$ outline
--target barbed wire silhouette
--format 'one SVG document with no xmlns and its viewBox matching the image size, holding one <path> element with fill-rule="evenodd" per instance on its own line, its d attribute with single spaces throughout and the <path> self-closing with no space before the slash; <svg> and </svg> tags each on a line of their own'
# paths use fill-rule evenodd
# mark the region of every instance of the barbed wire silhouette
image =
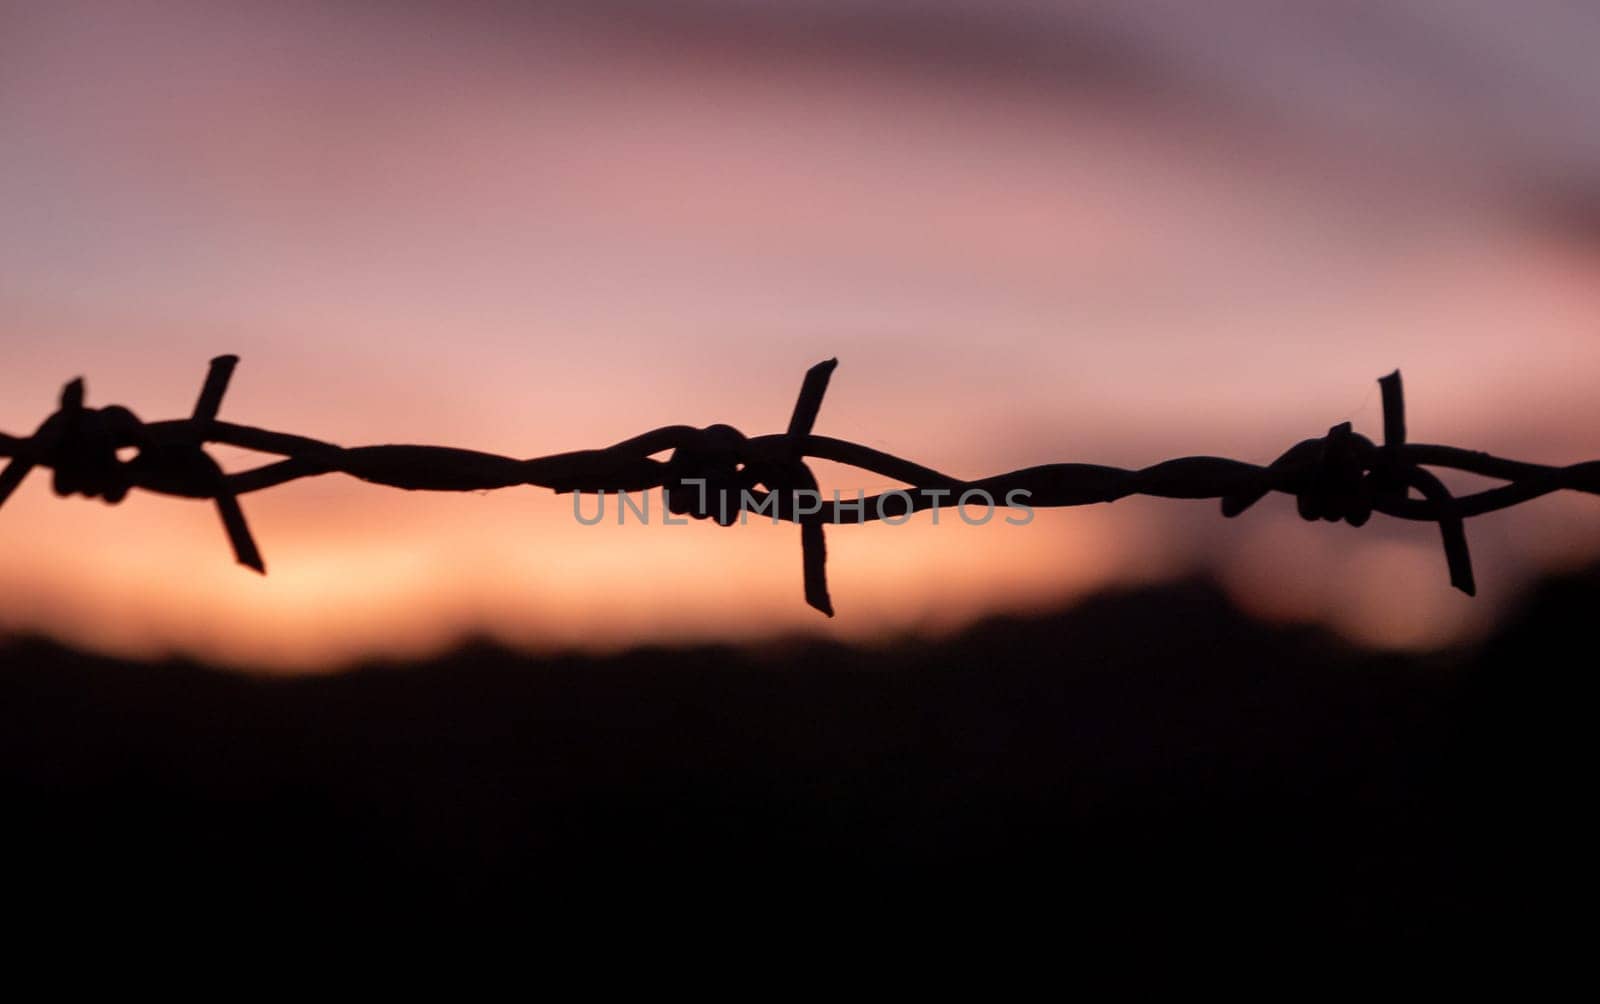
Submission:
<svg viewBox="0 0 1600 1004">
<path fill-rule="evenodd" d="M 562 493 L 621 493 L 663 488 L 670 512 L 730 525 L 748 511 L 799 525 L 806 602 L 832 617 L 826 577 L 825 525 L 901 519 L 969 493 L 1008 498 L 1019 491 L 1030 508 L 1082 506 L 1138 495 L 1180 499 L 1220 499 L 1222 515 L 1234 518 L 1273 491 L 1293 495 L 1302 518 L 1364 525 L 1373 514 L 1438 524 L 1452 586 L 1472 596 L 1476 589 L 1463 521 L 1564 489 L 1600 495 L 1600 460 L 1560 467 L 1516 461 L 1458 447 L 1408 443 L 1400 372 L 1381 377 L 1383 441 L 1380 446 L 1342 422 L 1324 436 L 1300 441 L 1267 466 L 1211 456 L 1184 457 L 1133 470 L 1083 463 L 1050 463 L 968 481 L 873 448 L 812 432 L 837 359 L 826 360 L 807 371 L 786 432 L 749 438 L 731 425 L 662 427 L 605 448 L 519 459 L 466 449 L 420 445 L 343 447 L 316 439 L 221 421 L 216 417 L 238 359 L 227 355 L 214 358 L 190 418 L 145 423 L 126 407 L 88 408 L 82 377 L 65 384 L 58 409 L 29 437 L 0 434 L 0 457 L 11 458 L 0 476 L 0 507 L 34 467 L 52 469 L 54 492 L 119 503 L 132 489 L 214 502 L 238 562 L 265 574 L 265 565 L 238 501 L 239 496 L 300 479 L 335 473 L 406 490 L 473 491 L 530 485 Z M 858 500 L 822 501 L 807 459 L 825 459 L 873 473 L 909 486 Z M 204 448 L 220 443 L 283 458 L 239 473 L 225 473 Z M 1455 469 L 1507 482 L 1469 495 L 1455 496 L 1428 467 Z"/>
</svg>

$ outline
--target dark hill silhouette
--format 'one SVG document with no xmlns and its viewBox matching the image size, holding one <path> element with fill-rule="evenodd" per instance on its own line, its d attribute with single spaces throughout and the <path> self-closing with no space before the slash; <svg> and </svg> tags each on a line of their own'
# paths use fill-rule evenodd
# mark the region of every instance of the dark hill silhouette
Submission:
<svg viewBox="0 0 1600 1004">
<path fill-rule="evenodd" d="M 1508 921 L 1504 910 L 1558 871 L 1574 814 L 1551 809 L 1582 797 L 1577 715 L 1588 713 L 1597 573 L 1548 584 L 1481 650 L 1418 659 L 1367 654 L 1313 630 L 1265 626 L 1242 615 L 1201 581 L 1102 596 L 1054 616 L 990 621 L 943 643 L 913 642 L 875 651 L 799 641 L 748 652 L 731 648 L 647 649 L 609 658 L 534 658 L 478 644 L 428 664 L 375 666 L 325 678 L 258 679 L 180 663 L 140 664 L 90 656 L 34 639 L 0 649 L 0 779 L 11 908 L 35 913 L 121 910 L 156 901 L 217 917 L 520 917 L 572 904 L 735 900 L 789 911 L 798 901 L 936 915 L 957 929 L 999 914 L 1135 934 L 1219 938 L 1342 932 L 1402 940 L 1489 934 Z"/>
</svg>

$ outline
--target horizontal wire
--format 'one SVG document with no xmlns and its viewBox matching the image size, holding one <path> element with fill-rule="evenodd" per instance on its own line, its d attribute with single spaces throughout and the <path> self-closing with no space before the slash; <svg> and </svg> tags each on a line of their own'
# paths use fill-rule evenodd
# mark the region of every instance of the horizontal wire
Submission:
<svg viewBox="0 0 1600 1004">
<path fill-rule="evenodd" d="M 527 485 L 563 493 L 638 492 L 660 487 L 679 492 L 691 484 L 740 493 L 732 512 L 801 524 L 807 602 L 829 614 L 822 525 L 902 519 L 915 512 L 959 505 L 962 496 L 981 492 L 989 504 L 1050 508 L 1105 503 L 1136 495 L 1178 499 L 1221 499 L 1224 515 L 1235 516 L 1271 492 L 1296 495 L 1305 518 L 1343 519 L 1360 526 L 1371 512 L 1440 525 L 1453 584 L 1470 594 L 1474 588 L 1462 522 L 1564 489 L 1600 495 L 1600 460 L 1561 467 L 1518 461 L 1451 446 L 1407 443 L 1399 372 L 1382 378 L 1385 442 L 1377 447 L 1342 424 L 1321 439 L 1302 440 L 1269 466 L 1210 456 L 1179 457 L 1136 470 L 1085 463 L 1053 463 L 967 480 L 865 445 L 812 432 L 836 359 L 808 371 L 787 433 L 747 437 L 729 426 L 668 425 L 605 447 L 522 459 L 454 447 L 397 444 L 346 447 L 305 436 L 223 421 L 216 418 L 237 357 L 215 359 L 191 418 L 142 423 L 124 408 L 85 409 L 80 380 L 68 385 L 58 412 L 28 438 L 0 433 L 0 457 L 11 461 L 0 474 L 0 505 L 33 467 L 55 470 L 58 494 L 80 493 L 118 502 L 130 487 L 163 494 L 215 499 L 240 562 L 264 569 L 236 497 L 332 472 L 405 490 L 477 491 Z M 855 499 L 820 500 L 806 460 L 828 460 L 908 486 Z M 215 444 L 280 456 L 280 461 L 224 475 L 202 448 Z M 1426 467 L 1452 469 L 1505 481 L 1504 485 L 1456 497 Z M 673 494 L 674 505 L 698 517 L 734 522 L 723 498 L 721 512 Z M 118 460 L 114 450 L 132 446 L 140 451 L 133 461 Z"/>
</svg>

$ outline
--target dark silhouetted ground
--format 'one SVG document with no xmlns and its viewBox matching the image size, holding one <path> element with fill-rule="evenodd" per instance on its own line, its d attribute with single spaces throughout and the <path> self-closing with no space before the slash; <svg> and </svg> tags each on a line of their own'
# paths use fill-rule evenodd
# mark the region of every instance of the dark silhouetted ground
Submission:
<svg viewBox="0 0 1600 1004">
<path fill-rule="evenodd" d="M 932 921 L 958 933 L 1008 916 L 1047 936 L 1058 927 L 1256 945 L 1263 938 L 1352 934 L 1398 940 L 1493 938 L 1504 926 L 1526 928 L 1578 885 L 1572 868 L 1589 793 L 1588 734 L 1599 574 L 1547 583 L 1493 641 L 1473 652 L 1420 659 L 1368 655 L 1312 631 L 1271 628 L 1245 618 L 1199 582 L 1104 597 L 1053 617 L 988 623 L 951 641 L 872 652 L 802 642 L 754 653 L 723 649 L 637 652 L 610 659 L 532 659 L 482 645 L 426 665 L 381 667 L 330 677 L 267 681 L 179 664 L 128 664 L 25 641 L 0 649 L 0 768 L 7 909 L 15 916 L 137 915 L 155 905 L 222 922 L 385 918 L 514 920 L 582 908 L 624 914 L 645 903 L 762 911 Z"/>
</svg>

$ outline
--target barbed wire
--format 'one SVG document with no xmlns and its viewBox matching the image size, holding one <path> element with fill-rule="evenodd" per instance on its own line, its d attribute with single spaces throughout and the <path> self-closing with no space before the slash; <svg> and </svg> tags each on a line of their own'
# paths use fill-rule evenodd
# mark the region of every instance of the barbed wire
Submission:
<svg viewBox="0 0 1600 1004">
<path fill-rule="evenodd" d="M 304 478 L 339 472 L 376 484 L 411 490 L 472 491 L 531 485 L 562 493 L 621 493 L 663 488 L 670 512 L 730 525 L 748 511 L 800 526 L 805 599 L 824 614 L 833 615 L 826 579 L 825 525 L 901 519 L 972 492 L 991 499 L 1021 497 L 1033 508 L 1081 506 L 1138 495 L 1183 499 L 1220 499 L 1222 515 L 1235 518 L 1272 491 L 1293 495 L 1302 518 L 1364 525 L 1373 514 L 1438 524 L 1452 586 L 1472 596 L 1475 584 L 1463 521 L 1563 489 L 1600 494 L 1600 460 L 1559 467 L 1515 461 L 1456 447 L 1408 443 L 1400 372 L 1382 377 L 1383 443 L 1377 445 L 1344 422 L 1317 438 L 1300 441 L 1267 466 L 1211 456 L 1184 457 L 1133 470 L 1083 463 L 1047 464 L 968 481 L 860 444 L 812 433 L 836 360 L 830 359 L 808 369 L 785 433 L 748 437 L 730 425 L 662 427 L 605 448 L 519 459 L 473 450 L 421 445 L 343 447 L 316 439 L 221 421 L 216 417 L 238 359 L 229 355 L 214 358 L 190 418 L 145 423 L 126 407 L 87 408 L 82 377 L 64 386 L 59 408 L 28 438 L 0 433 L 0 457 L 11 458 L 0 476 L 0 507 L 34 467 L 52 469 L 54 493 L 120 502 L 133 489 L 214 502 L 238 562 L 265 574 L 265 566 L 237 497 Z M 823 501 L 807 459 L 833 460 L 909 486 L 853 501 Z M 204 450 L 208 444 L 223 444 L 282 457 L 277 461 L 230 475 Z M 1505 481 L 1504 485 L 1456 497 L 1428 467 L 1454 469 Z"/>
</svg>

